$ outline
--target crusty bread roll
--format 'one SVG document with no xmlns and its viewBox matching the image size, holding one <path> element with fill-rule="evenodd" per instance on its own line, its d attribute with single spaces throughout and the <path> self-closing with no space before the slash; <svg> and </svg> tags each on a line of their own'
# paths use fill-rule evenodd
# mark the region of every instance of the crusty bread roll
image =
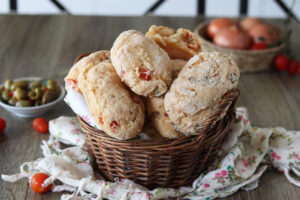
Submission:
<svg viewBox="0 0 300 200">
<path fill-rule="evenodd" d="M 134 92 L 139 95 L 146 96 L 159 96 L 165 93 L 171 83 L 171 61 L 167 53 L 156 44 L 152 38 L 148 38 L 141 33 L 137 31 L 133 30 L 122 32 L 115 41 L 111 50 L 111 59 L 117 73 L 123 82 Z"/>
<path fill-rule="evenodd" d="M 90 66 L 96 65 L 97 64 L 105 60 L 109 60 L 110 58 L 110 52 L 105 50 L 101 50 L 103 51 L 99 51 L 89 54 L 88 56 L 84 57 L 74 64 L 68 73 L 64 80 L 65 80 L 65 87 L 68 92 L 71 88 L 72 88 L 76 90 L 77 92 L 81 93 L 77 83 L 78 83 L 78 77 L 81 71 Z"/>
<path fill-rule="evenodd" d="M 78 78 L 78 84 L 88 105 L 88 108 L 95 122 L 109 135 L 117 139 L 124 140 L 132 138 L 136 136 L 142 130 L 144 122 L 144 117 L 145 109 L 142 100 L 135 94 L 126 88 L 116 73 L 114 68 L 110 61 L 106 60 L 101 62 L 96 65 L 86 67 L 80 74 Z"/>
<path fill-rule="evenodd" d="M 146 100 L 146 111 L 151 122 L 151 125 L 158 131 L 161 136 L 168 138 L 177 138 L 183 136 L 185 135 L 181 133 L 176 130 L 173 123 L 168 116 L 169 115 L 165 112 L 164 103 L 164 97 L 148 97 Z"/>
<path fill-rule="evenodd" d="M 158 26 L 152 25 L 146 34 L 147 37 L 149 37 L 153 38 L 156 42 L 162 48 L 167 52 L 171 59 L 179 59 L 188 60 L 192 57 L 200 52 L 201 50 L 200 40 L 198 38 L 194 33 L 186 29 L 180 28 L 176 31 L 173 29 L 168 27 Z"/>
<path fill-rule="evenodd" d="M 171 86 L 170 90 L 166 93 L 164 101 L 165 108 L 168 115 L 175 125 L 176 129 L 186 134 L 186 135 L 195 134 L 201 129 L 201 124 L 210 117 L 211 114 L 215 112 L 215 108 L 222 96 L 227 92 L 237 87 L 238 81 L 240 74 L 237 65 L 228 57 L 220 53 L 214 52 L 204 52 L 195 56 L 189 60 Z"/>
</svg>

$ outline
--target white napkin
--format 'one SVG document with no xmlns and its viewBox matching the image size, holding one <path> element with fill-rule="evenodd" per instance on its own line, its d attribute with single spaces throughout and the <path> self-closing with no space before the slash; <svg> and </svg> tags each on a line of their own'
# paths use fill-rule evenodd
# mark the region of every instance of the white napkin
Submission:
<svg viewBox="0 0 300 200">
<path fill-rule="evenodd" d="M 75 90 L 71 88 L 70 88 L 67 94 L 64 99 L 64 100 L 70 107 L 73 111 L 75 113 L 81 117 L 86 123 L 92 126 L 98 128 L 96 129 L 102 130 L 95 122 L 93 118 L 88 109 L 88 107 L 84 98 L 82 94 L 79 93 Z"/>
</svg>

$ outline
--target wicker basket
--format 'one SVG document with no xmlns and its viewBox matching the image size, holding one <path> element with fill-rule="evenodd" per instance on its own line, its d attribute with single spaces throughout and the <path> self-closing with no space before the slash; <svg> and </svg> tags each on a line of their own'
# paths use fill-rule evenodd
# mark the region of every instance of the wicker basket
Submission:
<svg viewBox="0 0 300 200">
<path fill-rule="evenodd" d="M 149 188 L 162 187 L 169 187 L 178 188 L 178 187 L 191 184 L 207 166 L 211 164 L 221 144 L 229 129 L 231 122 L 235 120 L 235 104 L 239 94 L 239 90 L 235 89 L 225 94 L 220 103 L 217 110 L 204 125 L 198 135 L 174 139 L 158 139 L 152 140 L 134 139 L 122 141 L 115 139 L 100 131 L 92 127 L 79 117 L 78 118 L 83 130 L 87 137 L 88 143 L 96 159 L 97 164 L 104 177 L 111 181 L 118 179 L 130 179 Z M 217 120 L 220 116 L 224 116 L 221 120 Z"/>
<path fill-rule="evenodd" d="M 218 51 L 230 56 L 237 64 L 241 72 L 253 72 L 262 71 L 270 68 L 270 67 L 275 56 L 285 48 L 285 47 L 284 43 L 274 47 L 263 50 L 238 50 L 221 47 L 214 44 L 209 40 L 206 32 L 208 24 L 209 23 L 203 23 L 205 24 L 201 24 L 195 28 L 194 32 L 199 38 L 201 42 L 201 46 L 203 51 Z"/>
</svg>

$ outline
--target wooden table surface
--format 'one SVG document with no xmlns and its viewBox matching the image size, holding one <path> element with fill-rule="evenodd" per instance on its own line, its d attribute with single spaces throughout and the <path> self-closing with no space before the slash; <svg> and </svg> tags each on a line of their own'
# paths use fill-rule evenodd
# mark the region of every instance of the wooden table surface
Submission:
<svg viewBox="0 0 300 200">
<path fill-rule="evenodd" d="M 203 22 L 205 18 L 145 17 L 97 17 L 75 16 L 30 16 L 0 15 L 0 83 L 4 82 L 8 78 L 32 76 L 52 77 L 62 82 L 63 78 L 78 55 L 84 52 L 91 52 L 102 49 L 110 49 L 114 40 L 120 32 L 130 29 L 134 29 L 144 32 L 153 24 L 170 26 L 176 28 L 182 27 L 192 29 L 199 23 Z M 300 130 L 300 76 L 290 76 L 285 73 L 279 73 L 274 70 L 250 74 L 241 74 L 239 86 L 241 93 L 238 103 L 239 106 L 245 106 L 249 109 L 251 124 L 262 127 L 282 126 L 288 129 Z M 49 136 L 36 133 L 31 126 L 32 119 L 17 118 L 0 107 L 0 117 L 5 118 L 7 122 L 7 128 L 0 138 L 0 174 L 11 174 L 19 172 L 19 167 L 23 162 L 38 159 L 42 154 L 40 147 L 41 141 Z M 225 199 L 268 199 L 272 200 L 293 199 L 300 199 L 300 189 L 289 183 L 282 174 L 274 170 L 269 170 L 262 176 L 257 189 L 250 191 L 241 191 Z M 0 199 L 60 199 L 60 193 L 50 193 L 42 195 L 34 194 L 25 179 L 16 183 L 11 183 L 0 181 Z M 64 102 L 60 102 L 55 108 L 43 116 L 49 120 L 62 115 L 74 115 Z M 293 22 L 293 31 L 292 44 L 294 53 L 299 56 L 300 46 L 300 39 L 295 38 L 300 35 L 300 26 Z M 282 20 L 273 20 L 272 23 L 280 24 Z"/>
</svg>

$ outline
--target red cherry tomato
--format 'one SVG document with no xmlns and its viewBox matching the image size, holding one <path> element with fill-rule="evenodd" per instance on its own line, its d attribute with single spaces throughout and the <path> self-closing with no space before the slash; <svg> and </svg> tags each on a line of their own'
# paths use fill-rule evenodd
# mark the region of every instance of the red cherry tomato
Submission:
<svg viewBox="0 0 300 200">
<path fill-rule="evenodd" d="M 285 56 L 287 55 L 279 54 L 281 55 L 277 55 L 274 60 L 274 63 L 276 67 L 279 71 L 283 71 L 287 69 L 289 64 L 289 61 L 287 57 Z"/>
<path fill-rule="evenodd" d="M 42 133 L 46 133 L 48 130 L 48 121 L 43 118 L 35 118 L 33 121 L 33 127 L 37 132 Z"/>
<path fill-rule="evenodd" d="M 254 50 L 262 50 L 267 48 L 267 44 L 264 42 L 261 42 L 253 44 L 251 48 L 249 49 Z"/>
<path fill-rule="evenodd" d="M 51 184 L 46 187 L 45 188 L 44 182 L 49 176 L 47 174 L 41 173 L 36 173 L 31 179 L 30 183 L 31 187 L 32 190 L 37 193 L 45 193 L 51 190 L 51 189 L 53 185 Z"/>
<path fill-rule="evenodd" d="M 292 75 L 296 73 L 298 69 L 298 63 L 296 59 L 294 59 L 290 61 L 288 68 L 288 73 Z"/>
<path fill-rule="evenodd" d="M 6 127 L 6 121 L 2 118 L 0 118 L 0 134 L 2 134 Z"/>
</svg>

